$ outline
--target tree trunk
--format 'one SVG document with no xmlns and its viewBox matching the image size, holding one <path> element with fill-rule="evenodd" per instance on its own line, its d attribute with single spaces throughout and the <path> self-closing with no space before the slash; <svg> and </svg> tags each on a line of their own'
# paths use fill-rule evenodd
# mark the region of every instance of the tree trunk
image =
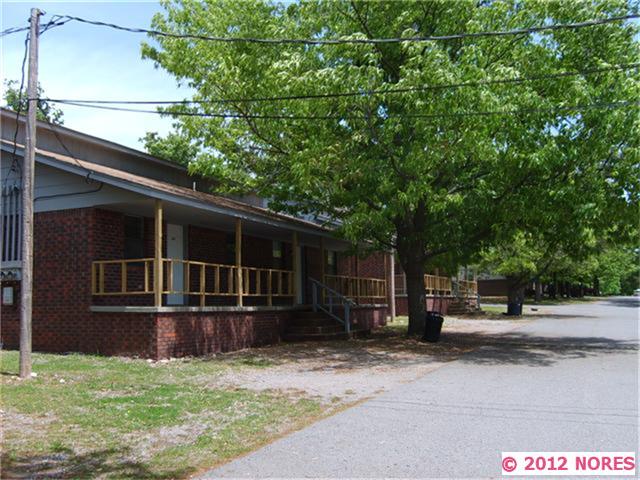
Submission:
<svg viewBox="0 0 640 480">
<path fill-rule="evenodd" d="M 600 295 L 599 288 L 599 278 L 596 276 L 594 276 L 593 283 L 593 294 L 594 296 L 598 296 Z"/>
<path fill-rule="evenodd" d="M 425 297 L 424 276 L 425 272 L 424 265 L 420 262 L 411 262 L 403 266 L 406 276 L 406 285 L 408 300 L 408 314 L 409 318 L 408 327 L 408 334 L 411 335 L 423 334 L 426 310 Z"/>
<path fill-rule="evenodd" d="M 508 294 L 507 315 L 521 315 L 522 311 L 522 306 L 524 302 L 525 290 L 525 286 L 522 282 L 518 282 L 516 278 L 512 277 L 507 277 L 508 289 Z"/>
<path fill-rule="evenodd" d="M 556 299 L 557 297 L 558 291 L 558 287 L 557 276 L 554 272 L 553 277 L 552 289 L 550 293 L 550 296 L 552 299 Z"/>
<path fill-rule="evenodd" d="M 542 300 L 542 284 L 539 278 L 535 280 L 535 302 L 538 303 Z"/>
</svg>

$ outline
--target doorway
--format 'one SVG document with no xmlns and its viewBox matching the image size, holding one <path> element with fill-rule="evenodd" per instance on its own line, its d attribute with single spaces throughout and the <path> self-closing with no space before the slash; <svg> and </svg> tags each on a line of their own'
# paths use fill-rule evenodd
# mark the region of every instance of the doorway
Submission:
<svg viewBox="0 0 640 480">
<path fill-rule="evenodd" d="M 167 224 L 167 258 L 174 259 L 184 260 L 184 229 L 182 225 Z M 184 291 L 184 263 L 176 262 L 173 267 L 173 291 Z M 184 305 L 184 294 L 178 293 L 167 294 L 167 305 Z"/>
</svg>

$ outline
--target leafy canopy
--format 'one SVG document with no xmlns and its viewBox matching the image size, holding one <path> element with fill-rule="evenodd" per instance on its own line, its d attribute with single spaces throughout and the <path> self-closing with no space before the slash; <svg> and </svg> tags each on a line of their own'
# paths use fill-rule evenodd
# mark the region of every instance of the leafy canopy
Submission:
<svg viewBox="0 0 640 480">
<path fill-rule="evenodd" d="M 371 45 L 276 45 L 211 42 L 181 38 L 163 38 L 143 46 L 143 55 L 195 90 L 194 100 L 231 99 L 227 102 L 166 108 L 166 112 L 183 111 L 232 115 L 236 118 L 179 117 L 180 133 L 201 147 L 189 168 L 272 198 L 272 207 L 295 213 L 321 212 L 342 223 L 341 234 L 354 241 L 369 240 L 374 248 L 396 248 L 402 265 L 417 286 L 426 262 L 455 265 L 471 260 L 480 249 L 512 234 L 515 225 L 522 231 L 556 228 L 558 237 L 572 232 L 576 224 L 545 221 L 556 205 L 572 205 L 583 211 L 572 220 L 597 215 L 604 201 L 624 212 L 638 200 L 638 140 L 640 133 L 636 108 L 596 108 L 562 113 L 553 108 L 638 100 L 640 92 L 637 69 L 497 85 L 482 82 L 586 70 L 638 62 L 637 24 L 614 23 L 575 30 L 558 30 L 527 35 Z M 176 0 L 163 2 L 165 12 L 154 17 L 152 27 L 169 32 L 259 38 L 379 38 L 442 35 L 512 29 L 625 15 L 638 9 L 624 0 L 595 0 L 590 2 L 530 1 L 307 1 L 290 3 Z M 362 91 L 362 95 L 303 100 L 243 101 L 248 98 L 333 93 Z M 475 82 L 476 86 L 415 91 L 418 87 Z M 255 116 L 337 117 L 332 119 L 274 119 Z M 404 88 L 404 93 L 370 95 L 365 92 Z M 409 290 L 410 304 L 416 305 L 417 288 Z M 520 112 L 501 115 L 473 115 L 477 112 Z"/>
</svg>

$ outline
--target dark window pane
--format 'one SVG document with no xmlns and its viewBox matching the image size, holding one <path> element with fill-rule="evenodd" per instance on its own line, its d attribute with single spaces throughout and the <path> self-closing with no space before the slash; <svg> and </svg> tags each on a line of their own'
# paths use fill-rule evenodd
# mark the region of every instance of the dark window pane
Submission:
<svg viewBox="0 0 640 480">
<path fill-rule="evenodd" d="M 142 217 L 124 216 L 124 232 L 125 236 L 124 249 L 124 259 L 140 258 L 144 258 L 144 223 Z"/>
</svg>

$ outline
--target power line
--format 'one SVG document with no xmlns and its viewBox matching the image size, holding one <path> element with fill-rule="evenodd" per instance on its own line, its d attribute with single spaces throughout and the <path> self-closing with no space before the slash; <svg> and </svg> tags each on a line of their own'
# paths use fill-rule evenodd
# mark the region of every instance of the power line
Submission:
<svg viewBox="0 0 640 480">
<path fill-rule="evenodd" d="M 61 26 L 71 21 L 70 19 L 66 19 L 62 20 L 62 16 L 58 15 L 54 15 L 51 19 L 45 26 L 40 28 L 40 34 L 41 34 L 52 28 L 56 27 Z M 4 37 L 4 36 L 25 31 L 27 31 L 31 28 L 28 25 L 24 27 L 14 27 L 6 29 L 0 32 L 0 37 Z"/>
<path fill-rule="evenodd" d="M 320 94 L 307 94 L 284 96 L 201 100 L 105 100 L 40 98 L 40 101 L 79 103 L 102 105 L 107 104 L 168 105 L 215 104 L 226 104 L 249 103 L 295 100 L 302 100 L 351 97 L 362 97 L 366 96 L 416 92 L 454 88 L 475 87 L 496 84 L 518 84 L 527 82 L 584 75 L 590 75 L 613 71 L 623 71 L 640 67 L 640 63 L 634 63 L 570 72 L 562 72 L 551 74 L 519 78 L 490 80 L 437 85 L 432 85 L 400 88 L 367 90 Z"/>
<path fill-rule="evenodd" d="M 582 22 L 563 24 L 547 25 L 503 31 L 490 31 L 463 33 L 440 36 L 425 36 L 386 38 L 343 38 L 337 39 L 305 38 L 289 38 L 279 39 L 248 37 L 234 37 L 212 36 L 200 34 L 181 34 L 137 27 L 127 27 L 117 24 L 87 19 L 75 16 L 63 15 L 58 16 L 66 20 L 71 20 L 96 26 L 107 27 L 118 30 L 134 33 L 143 33 L 162 37 L 209 41 L 227 43 L 246 43 L 276 45 L 288 44 L 311 45 L 371 44 L 379 44 L 440 41 L 469 38 L 498 37 L 568 29 L 576 29 L 623 21 L 638 18 L 640 14 L 631 14 L 629 15 L 590 20 Z"/>
<path fill-rule="evenodd" d="M 50 129 L 54 134 L 58 142 L 62 147 L 68 156 L 74 160 L 78 166 L 87 172 L 87 182 L 89 182 L 90 176 L 94 172 L 90 169 L 83 165 L 79 159 L 73 155 L 73 154 L 64 142 L 61 137 L 58 131 L 56 125 L 48 117 L 47 113 L 38 101 L 38 108 L 42 114 L 44 121 L 48 124 Z"/>
<path fill-rule="evenodd" d="M 635 107 L 640 105 L 640 101 L 629 101 L 587 104 L 570 106 L 559 106 L 551 108 L 542 108 L 520 109 L 497 111 L 482 111 L 458 112 L 439 114 L 392 114 L 378 117 L 362 115 L 300 115 L 266 114 L 215 113 L 197 112 L 165 112 L 161 111 L 101 105 L 94 105 L 64 101 L 51 101 L 56 103 L 80 107 L 114 111 L 176 116 L 234 119 L 296 120 L 364 120 L 392 118 L 427 119 L 458 117 L 502 115 L 508 115 L 532 113 L 573 111 L 596 109 L 606 109 Z"/>
<path fill-rule="evenodd" d="M 13 138 L 12 162 L 9 170 L 3 181 L 2 185 L 3 191 L 8 183 L 10 175 L 16 171 L 21 175 L 21 169 L 17 155 L 17 139 L 19 131 L 19 120 L 22 108 L 22 97 L 24 88 L 25 74 L 25 68 L 28 55 L 30 32 L 26 33 L 24 43 L 24 51 L 21 66 L 21 79 L 18 94 L 15 122 L 16 123 Z"/>
<path fill-rule="evenodd" d="M 14 27 L 6 29 L 1 32 L 0 33 L 0 37 L 4 37 L 6 35 L 17 33 L 25 31 L 27 31 L 31 28 L 28 26 L 24 27 Z"/>
<path fill-rule="evenodd" d="M 18 171 L 21 175 L 21 167 L 17 155 L 17 140 L 19 129 L 19 118 L 21 113 L 25 76 L 25 68 L 28 55 L 30 35 L 30 26 L 25 27 L 9 29 L 2 32 L 2 36 L 8 33 L 15 33 L 27 30 L 24 42 L 24 52 L 21 67 L 21 77 L 18 95 L 15 121 L 16 123 L 13 139 L 12 163 L 2 185 L 4 189 L 12 172 Z M 68 22 L 68 19 L 62 22 L 58 21 L 61 17 L 55 14 L 45 26 L 40 28 L 40 35 L 50 29 Z"/>
</svg>

